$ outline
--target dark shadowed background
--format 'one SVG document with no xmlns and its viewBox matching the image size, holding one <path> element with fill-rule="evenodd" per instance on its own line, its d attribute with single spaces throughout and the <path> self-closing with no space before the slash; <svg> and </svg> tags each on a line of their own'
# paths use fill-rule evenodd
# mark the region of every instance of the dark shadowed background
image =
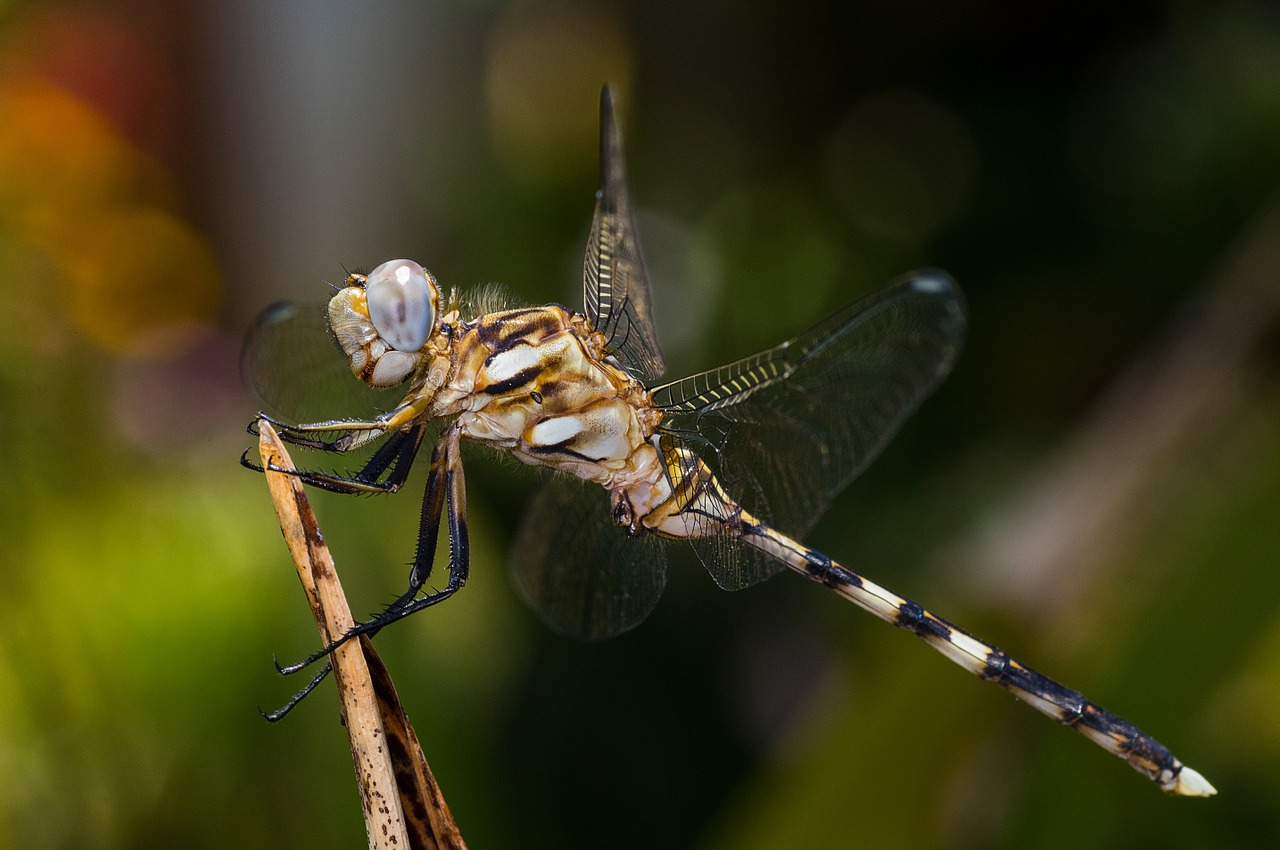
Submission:
<svg viewBox="0 0 1280 850">
<path fill-rule="evenodd" d="M 632 184 L 672 376 L 707 367 L 779 341 L 855 296 L 924 264 L 949 269 L 970 301 L 971 335 L 955 374 L 818 526 L 810 541 L 1141 725 L 1218 786 L 1214 800 L 1171 800 L 1123 764 L 834 596 L 790 574 L 737 594 L 721 593 L 689 558 L 673 558 L 667 597 L 644 626 L 605 645 L 578 645 L 551 634 L 518 601 L 503 562 L 536 476 L 477 451 L 466 457 L 474 567 L 464 593 L 377 638 L 465 837 L 481 847 L 1252 847 L 1280 841 L 1280 337 L 1280 16 L 1269 2 L 1044 4 L 907 2 L 325 2 L 12 2 L 0 4 L 0 399 L 0 848 L 355 847 L 365 839 L 332 687 L 327 684 L 278 727 L 257 716 L 293 692 L 270 665 L 314 650 L 316 637 L 260 479 L 236 465 L 257 402 L 239 383 L 239 342 L 254 314 L 280 297 L 321 301 L 348 269 L 412 256 L 450 288 L 500 281 L 522 301 L 579 303 L 581 256 L 596 186 L 597 90 L 611 80 L 620 93 Z M 419 469 L 403 494 L 371 500 L 316 495 L 319 517 L 357 611 L 376 610 L 404 587 L 424 474 Z"/>
</svg>

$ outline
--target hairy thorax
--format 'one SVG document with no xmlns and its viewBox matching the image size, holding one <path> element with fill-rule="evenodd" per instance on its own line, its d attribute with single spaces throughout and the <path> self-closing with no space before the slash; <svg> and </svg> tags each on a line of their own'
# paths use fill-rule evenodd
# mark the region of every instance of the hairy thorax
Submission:
<svg viewBox="0 0 1280 850">
<path fill-rule="evenodd" d="M 582 317 L 556 306 L 508 310 L 489 314 L 456 328 L 451 373 L 436 395 L 433 415 L 457 414 L 462 437 L 508 451 L 525 463 L 543 465 L 611 488 L 628 487 L 636 475 L 652 476 L 652 448 L 647 445 L 662 416 L 652 406 L 646 389 L 604 354 L 604 337 L 590 328 Z"/>
</svg>

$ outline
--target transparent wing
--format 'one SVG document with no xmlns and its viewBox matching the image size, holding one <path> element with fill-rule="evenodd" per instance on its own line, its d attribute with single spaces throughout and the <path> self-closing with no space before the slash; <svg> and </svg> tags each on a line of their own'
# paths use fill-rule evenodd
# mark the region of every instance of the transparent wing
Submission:
<svg viewBox="0 0 1280 850">
<path fill-rule="evenodd" d="M 903 422 L 949 373 L 965 334 L 965 308 L 960 292 L 946 273 L 930 270 L 911 275 L 838 311 L 790 341 L 736 362 L 652 389 L 655 404 L 667 413 L 662 427 L 670 437 L 700 456 L 732 499 L 788 535 L 800 538 L 809 531 L 837 494 L 875 458 Z M 769 576 L 777 566 L 726 539 L 713 538 L 693 545 L 719 585 L 731 589 L 743 587 Z M 706 474 L 690 467 L 684 475 Z"/>
<path fill-rule="evenodd" d="M 325 305 L 279 302 L 265 309 L 247 332 L 241 354 L 241 373 L 246 386 L 257 396 L 265 411 L 288 422 L 312 422 L 338 418 L 368 418 L 396 405 L 403 396 L 403 388 L 373 389 L 350 373 L 347 358 L 330 335 Z"/>
<path fill-rule="evenodd" d="M 548 626 L 563 634 L 585 640 L 602 640 L 622 633 L 641 623 L 655 607 L 665 584 L 665 558 L 659 538 L 646 534 L 631 538 L 623 529 L 608 522 L 610 509 L 607 490 L 559 475 L 545 483 L 535 497 L 515 541 L 510 562 L 515 583 L 531 607 Z"/>
<path fill-rule="evenodd" d="M 655 380 L 665 372 L 665 362 L 658 343 L 652 320 L 651 291 L 640 250 L 634 216 L 626 183 L 621 137 L 615 114 L 612 90 L 606 86 L 601 92 L 601 176 L 596 207 L 584 262 L 584 312 L 597 329 L 606 335 L 609 348 L 627 368 L 642 380 Z"/>
<path fill-rule="evenodd" d="M 769 517 L 767 507 L 755 486 L 756 477 L 735 472 L 735 464 L 721 464 L 719 473 L 712 471 L 698 456 L 697 449 L 701 446 L 703 454 L 710 454 L 709 443 L 701 438 L 697 440 L 683 440 L 664 432 L 660 441 L 669 481 L 684 506 L 680 512 L 686 525 L 695 532 L 688 542 L 698 558 L 719 586 L 727 590 L 735 590 L 752 585 L 783 569 L 784 564 L 754 548 L 741 545 L 735 530 L 738 526 L 739 513 L 743 508 L 760 519 Z M 722 486 L 720 478 L 727 473 L 734 496 Z"/>
</svg>

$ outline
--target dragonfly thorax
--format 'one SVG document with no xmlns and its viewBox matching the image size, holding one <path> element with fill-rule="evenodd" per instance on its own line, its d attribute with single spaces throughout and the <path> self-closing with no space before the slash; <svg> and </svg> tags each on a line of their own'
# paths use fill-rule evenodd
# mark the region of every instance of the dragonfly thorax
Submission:
<svg viewBox="0 0 1280 850">
<path fill-rule="evenodd" d="M 554 305 L 515 309 L 486 314 L 456 327 L 450 371 L 429 408 L 431 416 L 461 415 L 457 423 L 463 438 L 508 451 L 525 463 L 550 467 L 573 476 L 613 486 L 633 472 L 635 453 L 655 431 L 662 414 L 653 408 L 644 386 L 608 360 L 601 335 L 581 316 Z"/>
</svg>

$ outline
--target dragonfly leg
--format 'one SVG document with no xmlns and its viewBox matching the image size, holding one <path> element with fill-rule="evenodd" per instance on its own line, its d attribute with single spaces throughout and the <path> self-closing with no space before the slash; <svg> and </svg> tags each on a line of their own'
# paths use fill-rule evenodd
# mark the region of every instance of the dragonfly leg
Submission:
<svg viewBox="0 0 1280 850">
<path fill-rule="evenodd" d="M 269 722 L 274 723 L 284 718 L 314 690 L 332 671 L 332 662 L 326 662 L 324 668 L 303 688 L 296 693 L 281 707 L 269 712 L 259 709 L 259 713 Z"/>
<path fill-rule="evenodd" d="M 449 598 L 465 584 L 469 569 L 469 539 L 465 511 L 465 484 L 461 462 L 458 429 L 451 427 L 442 435 L 433 452 L 421 517 L 418 545 L 410 575 L 410 587 L 380 614 L 356 626 L 321 650 L 295 664 L 276 667 L 282 674 L 289 675 L 308 667 L 354 637 L 364 634 L 372 636 L 384 627 Z M 445 587 L 418 598 L 430 574 L 437 544 L 442 509 L 447 502 L 450 542 L 449 581 Z"/>
<path fill-rule="evenodd" d="M 424 426 L 418 426 L 410 430 L 395 432 L 353 477 L 329 473 L 272 466 L 271 470 L 295 476 L 306 484 L 340 494 L 361 494 L 394 493 L 403 485 L 423 438 Z M 263 467 L 249 459 L 249 449 L 240 458 L 241 465 L 258 472 L 263 471 Z M 385 479 L 380 480 L 388 469 L 392 470 Z"/>
<path fill-rule="evenodd" d="M 450 427 L 437 443 L 433 455 L 421 517 L 418 543 L 407 590 L 380 615 L 352 630 L 356 634 L 372 634 L 387 625 L 440 602 L 452 595 L 465 584 L 469 571 L 469 534 L 467 526 L 465 482 L 460 452 L 460 430 Z M 442 509 L 446 503 L 450 539 L 449 578 L 445 587 L 418 598 L 430 575 L 437 546 Z"/>
<path fill-rule="evenodd" d="M 469 573 L 469 535 L 466 518 L 465 481 L 461 461 L 458 429 L 452 428 L 439 440 L 434 451 L 421 517 L 418 543 L 411 571 L 408 589 L 381 614 L 357 628 L 359 633 L 374 633 L 380 628 L 440 602 L 452 595 L 465 584 Z M 418 598 L 430 575 L 437 547 L 443 503 L 447 503 L 450 549 L 448 582 L 445 587 Z"/>
<path fill-rule="evenodd" d="M 265 421 L 272 425 L 283 442 L 315 450 L 336 453 L 348 452 L 374 441 L 391 431 L 397 430 L 400 426 L 393 428 L 377 421 L 351 420 L 335 420 L 313 423 L 294 424 L 280 421 L 264 413 L 259 413 L 246 430 L 255 437 L 258 433 L 258 421 Z M 312 434 L 338 434 L 329 439 Z"/>
<path fill-rule="evenodd" d="M 258 418 L 270 423 L 286 442 L 318 448 L 330 446 L 329 450 L 344 451 L 374 439 L 379 434 L 404 428 L 411 422 L 420 417 L 428 403 L 425 397 L 414 394 L 410 399 L 370 420 L 339 419 L 297 424 L 280 421 L 265 413 L 260 413 Z M 341 432 L 348 436 L 327 443 L 321 438 L 309 438 L 302 435 L 332 433 Z M 354 439 L 356 444 L 342 449 L 343 439 Z"/>
<path fill-rule="evenodd" d="M 420 447 L 425 429 L 420 426 L 405 432 L 396 432 L 354 477 L 328 476 L 275 467 L 273 470 L 295 475 L 305 482 L 331 491 L 347 494 L 374 492 L 395 492 L 404 482 Z M 269 712 L 259 711 L 268 722 L 280 721 L 308 696 L 332 670 L 332 661 L 326 661 L 324 668 L 304 687 L 279 708 Z M 280 673 L 295 672 L 319 659 L 319 655 L 298 665 L 282 666 L 277 662 L 275 666 Z M 261 466 L 248 460 L 247 453 L 240 458 L 242 465 L 259 472 L 263 471 Z M 383 482 L 378 481 L 389 467 L 392 471 Z"/>
</svg>

